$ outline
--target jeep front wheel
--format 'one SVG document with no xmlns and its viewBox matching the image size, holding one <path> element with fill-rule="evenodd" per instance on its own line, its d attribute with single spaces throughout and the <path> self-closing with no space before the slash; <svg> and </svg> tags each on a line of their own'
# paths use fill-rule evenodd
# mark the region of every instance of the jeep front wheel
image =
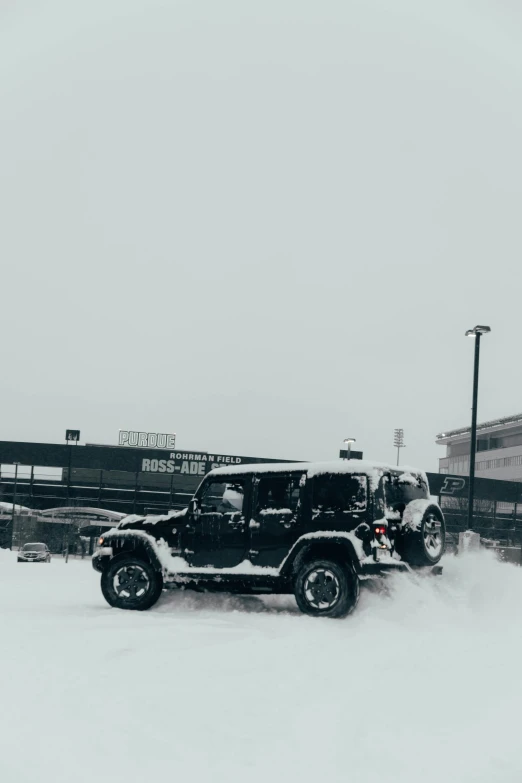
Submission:
<svg viewBox="0 0 522 783">
<path fill-rule="evenodd" d="M 308 615 L 335 618 L 345 617 L 355 609 L 359 598 L 359 580 L 352 566 L 348 564 L 342 564 L 335 561 L 319 559 L 305 564 L 300 568 L 295 581 L 294 592 L 297 604 L 300 610 Z"/>
<path fill-rule="evenodd" d="M 145 610 L 153 606 L 159 598 L 162 592 L 163 582 L 161 574 L 156 571 L 151 564 L 139 558 L 132 556 L 128 556 L 116 560 L 103 571 L 101 579 L 101 589 L 106 600 L 111 606 L 122 609 Z"/>
</svg>

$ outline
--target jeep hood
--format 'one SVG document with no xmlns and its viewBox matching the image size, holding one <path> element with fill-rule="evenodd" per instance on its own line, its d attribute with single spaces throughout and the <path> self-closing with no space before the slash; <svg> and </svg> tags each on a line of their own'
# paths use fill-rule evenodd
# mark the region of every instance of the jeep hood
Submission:
<svg viewBox="0 0 522 783">
<path fill-rule="evenodd" d="M 123 518 L 115 528 L 121 530 L 134 529 L 145 529 L 150 526 L 175 520 L 186 515 L 188 509 L 186 508 L 180 511 L 176 511 L 163 515 L 144 515 L 146 516 L 132 514 Z"/>
</svg>

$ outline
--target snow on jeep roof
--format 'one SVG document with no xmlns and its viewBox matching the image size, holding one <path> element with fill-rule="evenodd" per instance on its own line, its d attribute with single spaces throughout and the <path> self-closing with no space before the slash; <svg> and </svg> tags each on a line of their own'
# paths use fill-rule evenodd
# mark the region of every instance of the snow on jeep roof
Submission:
<svg viewBox="0 0 522 783">
<path fill-rule="evenodd" d="M 383 472 L 388 471 L 413 474 L 422 477 L 427 484 L 427 479 L 424 472 L 416 468 L 405 466 L 395 466 L 385 463 L 363 460 L 335 460 L 337 461 L 285 463 L 253 463 L 240 466 L 229 466 L 217 468 L 211 471 L 206 475 L 215 477 L 260 473 L 298 471 L 306 472 L 309 477 L 327 473 L 350 474 L 366 474 L 374 481 L 378 481 Z"/>
</svg>

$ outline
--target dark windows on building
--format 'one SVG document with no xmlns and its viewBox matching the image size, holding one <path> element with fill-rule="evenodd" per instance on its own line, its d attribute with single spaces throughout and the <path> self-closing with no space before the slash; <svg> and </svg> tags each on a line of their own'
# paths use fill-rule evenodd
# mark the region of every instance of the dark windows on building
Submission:
<svg viewBox="0 0 522 783">
<path fill-rule="evenodd" d="M 501 436 L 497 435 L 487 436 L 479 436 L 477 440 L 477 452 L 489 451 L 493 450 L 518 446 L 522 445 L 522 432 L 507 434 Z M 470 449 L 470 441 L 455 443 L 447 445 L 447 456 L 452 458 L 469 455 Z"/>
<path fill-rule="evenodd" d="M 447 446 L 447 457 L 452 457 L 469 456 L 470 450 L 470 441 L 464 442 L 451 444 Z"/>
<path fill-rule="evenodd" d="M 477 443 L 477 451 L 484 451 L 498 449 L 503 447 L 507 444 L 504 442 L 507 439 L 501 437 L 490 437 L 488 438 L 478 438 Z M 515 438 L 515 442 L 508 445 L 517 445 L 522 442 L 522 434 L 518 436 L 512 436 Z M 512 440 L 509 437 L 507 440 Z M 469 446 L 468 449 L 469 452 Z"/>
</svg>

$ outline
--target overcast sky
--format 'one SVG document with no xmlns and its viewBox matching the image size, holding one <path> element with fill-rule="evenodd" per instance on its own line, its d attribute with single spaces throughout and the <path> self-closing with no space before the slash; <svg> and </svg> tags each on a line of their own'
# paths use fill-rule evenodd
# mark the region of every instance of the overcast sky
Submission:
<svg viewBox="0 0 522 783">
<path fill-rule="evenodd" d="M 444 451 L 433 442 L 439 431 L 470 423 L 473 345 L 463 332 L 481 322 L 493 328 L 482 344 L 479 420 L 522 412 L 520 351 L 522 259 L 522 10 L 517 0 L 396 0 L 262 0 L 176 0 L 4 1 L 0 7 L 0 254 L 2 290 L 1 439 L 61 442 L 66 427 L 80 428 L 83 442 L 116 443 L 118 428 L 177 433 L 179 448 L 258 456 L 304 459 L 335 459 L 343 437 L 352 436 L 369 459 L 393 460 L 393 428 L 404 427 L 407 447 L 403 461 L 433 471 Z"/>
</svg>

